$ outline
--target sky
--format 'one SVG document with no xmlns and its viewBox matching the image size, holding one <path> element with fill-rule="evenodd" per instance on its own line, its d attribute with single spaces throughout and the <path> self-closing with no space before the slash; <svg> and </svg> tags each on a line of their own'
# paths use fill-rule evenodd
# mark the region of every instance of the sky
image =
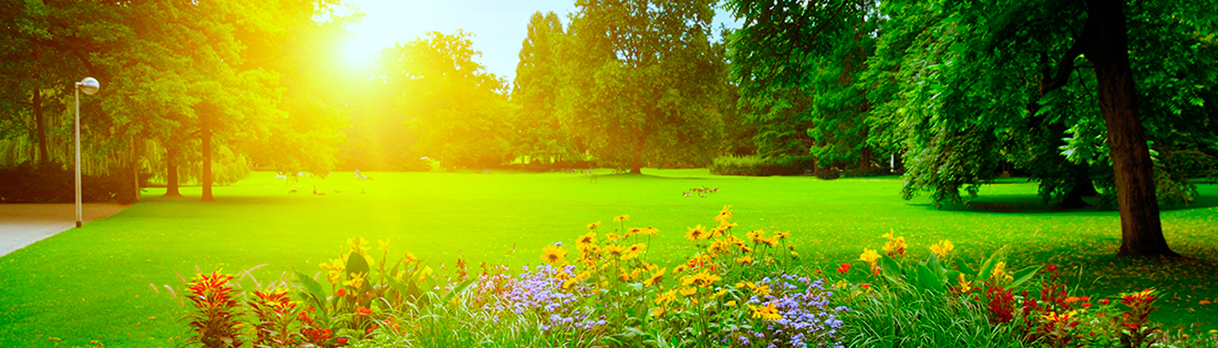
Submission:
<svg viewBox="0 0 1218 348">
<path fill-rule="evenodd" d="M 555 12 L 567 24 L 567 14 L 575 11 L 574 0 L 457 0 L 453 1 L 419 0 L 345 0 L 347 4 L 352 5 L 365 15 L 362 21 L 348 26 L 348 30 L 354 33 L 354 38 L 345 44 L 344 59 L 351 67 L 360 68 L 367 66 L 378 51 L 385 47 L 391 47 L 397 43 L 406 43 L 432 30 L 451 35 L 459 28 L 473 33 L 473 48 L 483 53 L 474 60 L 485 66 L 489 72 L 510 81 L 514 77 L 519 51 L 526 36 L 528 20 L 534 12 Z M 714 26 L 716 34 L 721 23 L 733 28 L 740 27 L 725 11 L 717 9 Z"/>
</svg>

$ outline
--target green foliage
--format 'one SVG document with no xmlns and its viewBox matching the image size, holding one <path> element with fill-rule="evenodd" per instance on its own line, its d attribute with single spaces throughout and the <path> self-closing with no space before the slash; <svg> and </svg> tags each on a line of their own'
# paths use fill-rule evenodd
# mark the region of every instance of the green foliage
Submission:
<svg viewBox="0 0 1218 348">
<path fill-rule="evenodd" d="M 563 85 L 561 51 L 562 46 L 570 44 L 563 27 L 557 15 L 552 12 L 543 15 L 539 11 L 530 17 L 527 34 L 519 54 L 520 60 L 517 66 L 511 97 L 512 102 L 520 106 L 520 110 L 516 120 L 512 126 L 516 131 L 512 139 L 513 154 L 517 157 L 526 156 L 548 160 L 558 161 L 569 160 L 579 155 L 577 144 L 572 143 L 567 128 L 563 127 L 558 116 L 558 98 Z"/>
<path fill-rule="evenodd" d="M 631 0 L 620 2 L 580 1 L 575 2 L 578 11 L 568 29 L 570 43 L 561 49 L 567 77 L 559 102 L 561 123 L 604 165 L 637 173 L 647 164 L 670 167 L 700 166 L 707 164 L 718 149 L 724 122 L 719 110 L 726 71 L 720 52 L 709 40 L 714 1 Z"/>
<path fill-rule="evenodd" d="M 503 81 L 491 74 L 485 72 L 483 67 L 471 59 L 480 52 L 474 51 L 468 33 L 458 30 L 453 36 L 431 31 L 427 37 L 386 49 L 378 68 L 386 77 L 384 82 L 393 89 L 396 97 L 398 109 L 406 115 L 408 124 L 419 133 L 419 141 L 412 147 L 413 152 L 432 158 L 451 168 L 483 168 L 503 163 L 510 158 L 511 123 L 517 110 L 516 106 L 508 103 Z"/>
<path fill-rule="evenodd" d="M 787 156 L 775 158 L 766 158 L 752 155 L 746 156 L 734 156 L 730 155 L 715 158 L 710 168 L 711 174 L 722 175 L 769 176 L 776 175 L 801 175 L 808 171 L 815 169 L 815 158 L 809 157 L 803 157 Z"/>
</svg>

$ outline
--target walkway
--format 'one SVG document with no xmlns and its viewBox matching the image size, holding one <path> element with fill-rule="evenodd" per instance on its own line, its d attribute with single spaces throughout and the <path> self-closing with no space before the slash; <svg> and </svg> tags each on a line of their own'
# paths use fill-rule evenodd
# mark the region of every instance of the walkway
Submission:
<svg viewBox="0 0 1218 348">
<path fill-rule="evenodd" d="M 74 204 L 0 204 L 0 257 L 68 229 L 75 228 L 75 215 Z M 115 204 L 83 204 L 84 222 L 105 218 L 124 210 L 129 206 Z"/>
</svg>

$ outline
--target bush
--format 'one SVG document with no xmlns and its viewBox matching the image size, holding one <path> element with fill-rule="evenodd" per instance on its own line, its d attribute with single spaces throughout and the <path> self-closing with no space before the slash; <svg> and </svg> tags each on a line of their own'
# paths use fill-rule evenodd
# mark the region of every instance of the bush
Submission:
<svg viewBox="0 0 1218 348">
<path fill-rule="evenodd" d="M 850 178 L 857 177 L 869 177 L 878 176 L 893 175 L 893 174 L 888 167 L 873 167 L 865 169 L 854 169 L 842 171 L 840 175 L 842 177 Z"/>
<path fill-rule="evenodd" d="M 816 171 L 815 175 L 819 178 L 823 180 L 833 180 L 837 179 L 841 177 L 841 172 L 834 168 L 829 168 L 825 169 Z"/>
<path fill-rule="evenodd" d="M 801 175 L 807 171 L 815 169 L 815 158 L 791 156 L 772 158 L 765 158 L 753 155 L 747 156 L 734 156 L 730 155 L 715 158 L 710 169 L 710 173 L 718 175 L 744 175 L 748 176 Z"/>
<path fill-rule="evenodd" d="M 40 165 L 27 162 L 12 167 L 0 168 L 0 203 L 75 203 L 75 175 L 74 168 L 66 168 L 59 164 L 50 164 Z M 109 175 L 82 175 L 82 201 L 88 203 L 112 203 L 131 204 L 137 201 L 130 169 L 120 170 Z M 141 185 L 146 184 L 147 177 L 142 177 Z"/>
</svg>

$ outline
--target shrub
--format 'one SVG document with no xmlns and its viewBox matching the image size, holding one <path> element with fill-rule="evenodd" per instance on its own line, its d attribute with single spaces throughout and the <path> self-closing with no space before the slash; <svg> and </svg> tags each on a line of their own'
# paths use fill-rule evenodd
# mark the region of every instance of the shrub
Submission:
<svg viewBox="0 0 1218 348">
<path fill-rule="evenodd" d="M 14 166 L 0 169 L 0 203 L 71 203 L 75 201 L 75 173 L 73 168 L 55 164 L 38 165 L 31 162 L 27 162 Z M 115 202 L 123 204 L 130 204 L 137 201 L 131 171 L 127 169 L 117 171 L 108 175 L 82 175 L 82 201 L 87 203 L 100 202 Z M 147 177 L 141 177 L 141 185 L 146 184 Z"/>
<path fill-rule="evenodd" d="M 832 180 L 837 179 L 841 176 L 841 172 L 834 168 L 826 168 L 828 169 L 818 170 L 815 174 L 817 177 L 823 180 Z"/>
<path fill-rule="evenodd" d="M 780 175 L 802 175 L 806 171 L 815 169 L 815 159 L 811 157 L 800 157 L 792 156 L 772 158 L 766 158 L 753 155 L 747 156 L 736 156 L 730 155 L 718 157 L 714 159 L 710 168 L 711 174 L 725 175 L 767 176 Z"/>
<path fill-rule="evenodd" d="M 880 176 L 893 175 L 894 173 L 887 167 L 872 167 L 865 169 L 854 169 L 842 171 L 840 174 L 841 177 L 845 177 L 849 178 L 856 177 L 867 177 Z"/>
</svg>

